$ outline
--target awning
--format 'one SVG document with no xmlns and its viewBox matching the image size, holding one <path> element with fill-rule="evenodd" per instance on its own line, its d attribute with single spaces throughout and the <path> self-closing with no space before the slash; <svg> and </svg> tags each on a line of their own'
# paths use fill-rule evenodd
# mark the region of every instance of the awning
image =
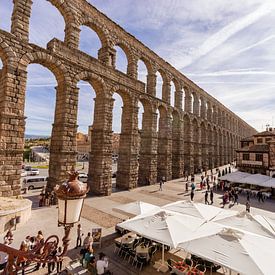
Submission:
<svg viewBox="0 0 275 275">
<path fill-rule="evenodd" d="M 251 174 L 247 177 L 242 178 L 237 182 L 242 183 L 250 184 L 254 185 L 265 186 L 264 183 L 269 180 L 270 180 L 270 177 L 265 175 L 257 174 Z"/>
<path fill-rule="evenodd" d="M 244 172 L 237 171 L 237 172 L 230 173 L 223 176 L 219 177 L 220 180 L 226 180 L 232 182 L 239 182 L 240 179 L 250 176 L 251 174 Z"/>
</svg>

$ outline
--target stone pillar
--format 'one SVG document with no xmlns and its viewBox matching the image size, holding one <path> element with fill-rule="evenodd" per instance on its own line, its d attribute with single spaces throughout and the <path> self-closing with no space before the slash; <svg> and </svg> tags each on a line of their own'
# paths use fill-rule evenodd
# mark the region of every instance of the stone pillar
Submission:
<svg viewBox="0 0 275 275">
<path fill-rule="evenodd" d="M 202 119 L 206 119 L 207 111 L 206 106 L 206 102 L 204 98 L 202 96 L 201 98 L 201 108 L 200 115 Z"/>
<path fill-rule="evenodd" d="M 216 167 L 218 167 L 220 163 L 220 155 L 219 138 L 218 133 L 216 129 L 214 129 L 214 158 L 215 156 L 214 165 Z"/>
<path fill-rule="evenodd" d="M 157 181 L 157 149 L 158 145 L 157 126 L 157 121 L 158 115 L 155 111 L 153 112 L 150 110 L 145 108 L 143 115 L 142 125 L 141 138 L 140 152 L 139 163 L 139 170 L 138 181 L 139 185 L 155 184 Z"/>
<path fill-rule="evenodd" d="M 117 187 L 123 189 L 132 189 L 137 186 L 138 174 L 138 140 L 139 136 L 138 129 L 138 101 L 136 98 L 132 98 L 132 100 L 128 102 L 124 103 L 122 115 L 122 122 L 120 139 L 119 146 L 119 151 L 118 166 L 116 182 Z"/>
<path fill-rule="evenodd" d="M 153 96 L 156 96 L 156 87 L 157 77 L 155 73 L 149 73 L 147 76 L 147 83 L 146 87 L 147 89 L 147 93 Z"/>
<path fill-rule="evenodd" d="M 0 196 L 16 196 L 21 194 L 21 186 L 20 181 L 21 175 L 21 168 L 23 159 L 25 122 L 24 117 L 24 107 L 26 80 L 27 75 L 26 71 L 21 71 L 9 64 L 8 65 L 4 64 L 1 72 L 0 87 L 0 99 L 1 97 L 0 106 Z M 12 63 L 16 65 L 16 62 Z"/>
<path fill-rule="evenodd" d="M 194 152 L 193 133 L 193 128 L 191 125 L 191 123 L 189 117 L 186 116 L 184 119 L 184 169 L 185 173 L 189 175 L 194 173 L 194 160 L 193 156 Z"/>
<path fill-rule="evenodd" d="M 109 46 L 104 46 L 98 50 L 98 59 L 105 65 L 111 67 L 115 69 L 116 65 L 116 50 L 113 48 Z"/>
<path fill-rule="evenodd" d="M 228 162 L 228 137 L 227 132 L 225 132 L 224 141 L 224 161 L 225 163 L 223 164 L 227 164 Z"/>
<path fill-rule="evenodd" d="M 214 121 L 213 120 L 212 107 L 212 106 L 210 102 L 208 102 L 207 116 L 207 120 L 210 122 Z"/>
<path fill-rule="evenodd" d="M 208 140 L 207 135 L 208 137 L 207 128 L 205 127 L 201 127 L 201 135 L 202 151 L 202 166 L 203 170 L 208 170 L 209 166 L 209 162 L 208 149 Z"/>
<path fill-rule="evenodd" d="M 71 23 L 66 23 L 65 30 L 65 36 L 64 43 L 69 47 L 74 49 L 78 49 L 79 46 L 80 34 L 81 31 L 78 25 L 77 25 L 73 22 L 69 22 Z"/>
<path fill-rule="evenodd" d="M 135 79 L 137 79 L 138 71 L 138 59 L 135 57 L 131 56 L 129 60 L 129 62 L 127 68 L 127 75 Z"/>
<path fill-rule="evenodd" d="M 224 139 L 223 132 L 219 132 L 219 151 L 220 159 L 219 166 L 225 165 L 224 164 L 224 149 L 223 145 Z"/>
<path fill-rule="evenodd" d="M 190 113 L 192 113 L 192 97 L 190 91 L 187 89 L 185 89 L 185 99 L 184 108 L 185 112 Z"/>
<path fill-rule="evenodd" d="M 90 187 L 91 192 L 101 195 L 110 195 L 112 191 L 112 112 L 114 100 L 110 95 L 108 96 L 104 95 L 104 93 L 98 92 L 95 101 L 94 119 L 91 136 L 91 150 L 89 160 L 89 172 L 88 183 Z"/>
<path fill-rule="evenodd" d="M 200 104 L 198 96 L 197 97 L 196 93 L 193 93 L 193 99 L 194 97 L 193 106 L 193 114 L 197 116 L 200 116 Z"/>
<path fill-rule="evenodd" d="M 184 141 L 183 137 L 184 133 L 184 128 L 183 121 L 178 114 L 173 114 L 172 144 L 172 178 L 174 179 L 178 178 L 183 177 L 184 173 Z"/>
<path fill-rule="evenodd" d="M 160 109 L 159 127 L 158 138 L 158 170 L 157 177 L 158 181 L 164 176 L 167 180 L 171 180 L 172 178 L 172 117 L 169 111 L 163 110 L 165 109 Z"/>
<path fill-rule="evenodd" d="M 19 40 L 23 40 L 27 42 L 28 42 L 29 38 L 29 23 L 31 12 L 32 1 L 30 0 L 13 0 L 14 4 L 12 16 L 11 33 L 15 35 Z"/>
<path fill-rule="evenodd" d="M 213 131 L 210 126 L 209 128 L 208 126 L 208 148 L 209 164 L 209 169 L 213 169 L 214 167 L 214 148 L 213 141 L 214 143 Z"/>
<path fill-rule="evenodd" d="M 217 110 L 215 106 L 213 106 L 213 122 L 214 124 L 218 124 L 217 118 L 218 120 L 218 115 Z"/>
<path fill-rule="evenodd" d="M 194 151 L 193 155 L 194 161 L 194 172 L 196 173 L 200 172 L 200 171 L 202 167 L 202 154 L 201 137 L 201 129 L 198 125 L 198 124 L 193 122 L 192 126 L 193 130 L 193 143 Z"/>
<path fill-rule="evenodd" d="M 162 100 L 166 102 L 166 103 L 170 105 L 171 103 L 171 83 L 169 81 L 165 80 L 163 81 L 162 92 Z"/>
<path fill-rule="evenodd" d="M 181 110 L 182 110 L 182 105 L 183 95 L 183 91 L 179 90 L 176 90 L 175 93 L 175 107 Z"/>
<path fill-rule="evenodd" d="M 72 87 L 66 83 L 58 83 L 58 86 L 56 88 L 56 98 L 55 115 L 51 138 L 50 150 L 49 173 L 49 177 L 47 185 L 47 190 L 52 191 L 56 184 L 60 184 L 64 182 L 68 177 L 67 173 L 73 169 L 75 169 L 77 156 L 76 140 L 77 128 L 77 117 L 78 95 L 78 87 Z"/>
</svg>

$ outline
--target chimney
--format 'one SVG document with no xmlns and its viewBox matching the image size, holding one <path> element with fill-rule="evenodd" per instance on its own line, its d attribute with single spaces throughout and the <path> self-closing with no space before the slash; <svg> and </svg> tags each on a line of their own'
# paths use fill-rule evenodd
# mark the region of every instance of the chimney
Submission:
<svg viewBox="0 0 275 275">
<path fill-rule="evenodd" d="M 271 127 L 269 127 L 269 131 L 272 132 L 273 130 L 273 128 Z"/>
</svg>

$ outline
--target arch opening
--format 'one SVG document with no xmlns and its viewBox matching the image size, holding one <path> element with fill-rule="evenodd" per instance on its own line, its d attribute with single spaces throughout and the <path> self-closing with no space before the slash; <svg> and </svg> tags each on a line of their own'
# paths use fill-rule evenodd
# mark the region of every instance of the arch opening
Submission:
<svg viewBox="0 0 275 275">
<path fill-rule="evenodd" d="M 53 73 L 48 68 L 36 63 L 28 64 L 27 70 L 28 74 L 27 81 L 25 99 L 24 114 L 26 118 L 25 131 L 25 146 L 23 158 L 25 163 L 29 161 L 34 162 L 34 168 L 36 162 L 43 162 L 47 167 L 49 162 L 52 131 L 52 125 L 54 121 L 56 98 L 56 91 L 57 81 Z M 48 175 L 48 169 L 43 169 L 43 174 Z M 37 139 L 37 143 L 33 141 Z M 32 144 L 35 146 L 31 148 Z"/>
<path fill-rule="evenodd" d="M 11 28 L 11 20 L 13 9 L 13 1 L 11 0 L 8 0 L 4 1 L 0 1 L 0 19 L 1 17 L 0 24 L 0 29 L 2 29 L 6 31 L 10 32 Z"/>
<path fill-rule="evenodd" d="M 92 28 L 90 26 L 82 25 L 80 28 L 80 32 L 79 49 L 84 52 L 93 57 L 98 58 L 98 52 L 101 47 L 102 47 L 102 43 L 96 31 Z"/>
<path fill-rule="evenodd" d="M 174 82 L 174 81 L 171 82 L 171 86 L 170 101 L 170 105 L 173 107 L 175 107 L 175 102 L 176 98 L 175 93 L 176 95 L 176 86 Z"/>
<path fill-rule="evenodd" d="M 140 58 L 137 64 L 137 76 L 138 80 L 144 82 L 146 85 L 147 87 L 147 80 L 148 70 L 143 60 L 141 59 Z M 145 90 L 146 92 L 146 87 Z"/>
<path fill-rule="evenodd" d="M 116 51 L 116 57 L 115 68 L 120 71 L 126 74 L 127 74 L 128 62 L 127 55 L 125 49 L 124 49 L 119 45 L 117 45 L 114 47 Z"/>
<path fill-rule="evenodd" d="M 65 35 L 64 31 L 65 27 L 65 22 L 63 17 L 60 13 L 57 8 L 53 6 L 50 2 L 46 1 L 33 1 L 31 15 L 30 19 L 29 38 L 30 42 L 40 46 L 46 48 L 48 42 L 54 38 L 58 38 L 59 40 L 64 41 L 64 37 Z"/>
<path fill-rule="evenodd" d="M 160 72 L 158 70 L 156 73 L 156 96 L 158 99 L 162 99 L 162 95 L 163 97 L 162 93 L 163 83 L 163 79 Z"/>
<path fill-rule="evenodd" d="M 94 118 L 94 114 L 96 93 L 92 85 L 86 81 L 82 80 L 78 82 L 77 87 L 79 89 L 78 96 L 77 122 L 78 127 L 77 132 L 76 142 L 77 148 L 77 160 L 82 168 L 82 171 L 86 174 L 88 174 L 89 168 L 89 156 L 91 149 L 91 142 L 92 130 Z"/>
</svg>

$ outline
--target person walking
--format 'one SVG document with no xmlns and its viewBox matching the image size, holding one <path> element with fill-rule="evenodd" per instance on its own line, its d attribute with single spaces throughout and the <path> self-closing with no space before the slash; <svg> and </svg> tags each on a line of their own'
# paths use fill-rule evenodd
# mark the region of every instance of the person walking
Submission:
<svg viewBox="0 0 275 275">
<path fill-rule="evenodd" d="M 85 249 L 91 249 L 93 244 L 93 237 L 92 237 L 90 232 L 89 231 L 85 239 L 84 240 L 83 244 Z"/>
<path fill-rule="evenodd" d="M 210 191 L 210 196 L 211 206 L 213 204 L 213 200 L 214 194 L 212 188 Z"/>
<path fill-rule="evenodd" d="M 208 191 L 206 189 L 205 196 L 205 204 L 209 204 L 208 197 Z"/>
<path fill-rule="evenodd" d="M 162 191 L 163 180 L 161 179 L 159 183 L 159 191 Z"/>
<path fill-rule="evenodd" d="M 250 202 L 248 200 L 246 203 L 246 212 L 250 213 Z"/>
<path fill-rule="evenodd" d="M 191 201 L 193 201 L 194 195 L 194 191 L 192 189 L 190 194 L 191 198 Z"/>
<path fill-rule="evenodd" d="M 250 202 L 250 194 L 248 190 L 247 193 L 247 201 Z"/>
<path fill-rule="evenodd" d="M 237 203 L 238 205 L 238 193 L 236 191 L 234 194 L 234 204 Z"/>
<path fill-rule="evenodd" d="M 185 191 L 188 192 L 188 180 L 185 185 Z"/>
<path fill-rule="evenodd" d="M 99 259 L 96 263 L 97 274 L 100 275 L 105 274 L 109 274 L 111 273 L 107 270 L 108 266 L 108 260 L 105 255 L 105 254 L 101 252 L 99 255 Z"/>
<path fill-rule="evenodd" d="M 78 224 L 77 229 L 77 235 L 76 246 L 75 248 L 81 247 L 82 243 L 82 235 L 83 237 L 82 231 L 81 224 Z"/>
</svg>

